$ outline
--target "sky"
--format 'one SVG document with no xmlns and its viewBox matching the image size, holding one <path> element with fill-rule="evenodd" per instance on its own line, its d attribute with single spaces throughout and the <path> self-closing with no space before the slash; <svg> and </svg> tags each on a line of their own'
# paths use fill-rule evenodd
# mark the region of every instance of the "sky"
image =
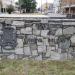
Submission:
<svg viewBox="0 0 75 75">
<path fill-rule="evenodd" d="M 36 0 L 37 4 L 37 8 L 40 7 L 41 7 L 41 1 L 42 1 L 42 4 L 46 3 L 46 0 L 41 0 Z M 53 3 L 54 0 L 47 0 L 48 3 Z M 17 1 L 19 0 L 14 0 Z"/>
</svg>

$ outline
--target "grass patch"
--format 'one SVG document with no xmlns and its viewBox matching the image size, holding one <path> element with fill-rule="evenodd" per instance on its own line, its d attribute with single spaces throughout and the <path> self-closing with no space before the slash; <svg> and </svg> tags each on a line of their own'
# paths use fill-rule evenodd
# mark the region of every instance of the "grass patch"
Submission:
<svg viewBox="0 0 75 75">
<path fill-rule="evenodd" d="M 69 60 L 71 61 L 39 61 L 25 60 L 3 60 L 1 61 L 0 62 L 0 75 L 75 75 L 75 61 Z"/>
</svg>

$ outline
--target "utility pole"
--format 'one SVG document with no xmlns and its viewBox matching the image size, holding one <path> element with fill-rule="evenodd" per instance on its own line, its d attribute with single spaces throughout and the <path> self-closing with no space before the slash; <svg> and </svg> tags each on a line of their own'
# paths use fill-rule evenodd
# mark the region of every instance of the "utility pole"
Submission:
<svg viewBox="0 0 75 75">
<path fill-rule="evenodd" d="M 71 0 L 69 0 L 69 14 L 71 14 Z"/>
<path fill-rule="evenodd" d="M 46 14 L 47 12 L 48 7 L 47 4 L 47 0 L 46 1 Z"/>
<path fill-rule="evenodd" d="M 19 0 L 19 5 L 20 15 L 21 13 L 21 0 Z"/>
<path fill-rule="evenodd" d="M 42 0 L 41 1 L 41 14 L 42 12 Z"/>
</svg>

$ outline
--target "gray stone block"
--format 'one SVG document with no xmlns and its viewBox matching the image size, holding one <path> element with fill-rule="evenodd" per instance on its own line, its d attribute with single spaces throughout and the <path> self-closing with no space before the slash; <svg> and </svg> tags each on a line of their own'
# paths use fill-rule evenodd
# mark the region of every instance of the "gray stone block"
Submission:
<svg viewBox="0 0 75 75">
<path fill-rule="evenodd" d="M 48 38 L 49 37 L 48 34 L 49 30 L 42 30 L 41 32 L 41 36 Z"/>
<path fill-rule="evenodd" d="M 42 18 L 41 23 L 48 23 L 48 19 L 43 19 Z"/>
<path fill-rule="evenodd" d="M 12 26 L 13 25 L 17 27 L 23 27 L 25 23 L 22 21 L 18 21 L 16 20 L 12 22 Z"/>
<path fill-rule="evenodd" d="M 15 49 L 11 50 L 8 50 L 2 49 L 3 53 L 9 53 L 10 54 L 15 53 Z"/>
<path fill-rule="evenodd" d="M 43 39 L 44 45 L 49 46 L 49 44 L 48 39 Z"/>
<path fill-rule="evenodd" d="M 32 35 L 26 35 L 24 41 L 24 45 L 36 45 L 37 41 L 36 36 Z"/>
<path fill-rule="evenodd" d="M 23 40 L 21 39 L 17 39 L 17 48 L 22 48 L 23 46 Z"/>
<path fill-rule="evenodd" d="M 20 35 L 21 33 L 21 31 L 19 30 L 17 30 L 17 35 Z"/>
<path fill-rule="evenodd" d="M 21 30 L 21 34 L 32 34 L 32 28 L 30 27 L 25 27 L 27 28 L 22 28 Z"/>
<path fill-rule="evenodd" d="M 46 46 L 38 46 L 38 53 L 46 53 Z"/>
<path fill-rule="evenodd" d="M 21 54 L 19 55 L 24 54 L 23 49 L 24 48 L 16 48 L 15 50 L 15 54 Z"/>
<path fill-rule="evenodd" d="M 34 30 L 33 28 L 33 35 L 41 35 L 41 31 L 36 29 Z"/>
<path fill-rule="evenodd" d="M 37 45 L 30 45 L 30 49 L 33 50 L 37 50 Z"/>
<path fill-rule="evenodd" d="M 37 45 L 43 45 L 44 44 L 43 41 L 43 37 L 37 37 Z"/>
<path fill-rule="evenodd" d="M 61 54 L 60 55 L 60 60 L 67 60 L 67 53 L 63 53 Z"/>
<path fill-rule="evenodd" d="M 35 56 L 33 57 L 38 56 L 38 54 L 37 50 L 32 50 L 32 56 Z"/>
<path fill-rule="evenodd" d="M 24 54 L 27 56 L 31 56 L 31 51 L 29 46 L 25 46 L 27 47 L 24 47 Z"/>
<path fill-rule="evenodd" d="M 37 60 L 41 61 L 42 59 L 42 55 L 38 55 L 40 56 L 35 57 L 35 60 Z"/>
<path fill-rule="evenodd" d="M 14 54 L 12 54 L 6 57 L 9 59 L 15 59 L 15 55 Z"/>
</svg>

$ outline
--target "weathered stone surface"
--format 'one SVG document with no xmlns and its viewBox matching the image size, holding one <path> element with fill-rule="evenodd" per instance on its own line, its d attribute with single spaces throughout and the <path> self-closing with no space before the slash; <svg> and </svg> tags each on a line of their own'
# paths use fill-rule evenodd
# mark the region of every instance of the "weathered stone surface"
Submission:
<svg viewBox="0 0 75 75">
<path fill-rule="evenodd" d="M 62 53 L 60 56 L 61 61 L 62 60 L 64 60 L 69 59 L 67 57 L 67 53 Z"/>
<path fill-rule="evenodd" d="M 72 53 L 72 51 L 74 51 L 75 38 L 74 38 L 75 36 L 74 33 L 75 33 L 75 27 L 70 25 L 71 23 L 74 25 L 74 22 L 75 20 L 70 20 L 70 19 L 69 20 L 66 20 L 64 19 L 61 23 L 61 19 L 59 20 L 59 19 L 50 19 L 49 20 L 44 18 L 40 18 L 40 17 L 39 18 L 34 18 L 34 17 L 33 18 L 32 17 L 30 18 L 29 17 L 25 17 L 25 18 L 9 18 L 10 19 L 6 18 L 4 21 L 7 20 L 7 22 L 6 23 L 9 24 L 10 21 L 12 21 L 12 26 L 11 26 L 11 24 L 9 25 L 9 28 L 10 26 L 14 29 L 15 29 L 15 32 L 13 32 L 11 33 L 11 36 L 13 33 L 17 32 L 17 37 L 15 39 L 17 38 L 17 46 L 16 45 L 14 50 L 6 50 L 2 48 L 2 50 L 4 54 L 3 56 L 6 56 L 2 58 L 9 58 L 9 59 L 14 59 L 15 58 L 15 59 L 22 59 L 23 58 L 31 59 L 31 60 L 44 60 L 44 59 L 47 59 L 47 60 L 63 60 L 63 59 L 67 59 L 67 53 L 66 53 L 66 50 L 67 50 L 67 52 L 69 52 L 69 54 L 68 54 L 68 58 L 71 58 L 71 56 L 74 58 L 75 55 L 75 53 L 73 57 L 72 54 L 70 54 L 70 53 Z M 0 24 L 0 34 L 1 36 L 3 35 L 3 32 L 2 32 L 4 30 L 2 29 L 4 26 L 2 26 L 2 24 Z M 64 20 L 68 22 L 67 24 L 64 23 L 65 25 L 63 26 L 63 31 L 61 27 L 62 27 L 63 23 L 62 23 Z M 65 35 L 65 38 L 63 38 L 62 34 L 64 34 Z M 2 39 L 1 37 L 0 38 L 1 40 L 0 40 L 0 43 L 1 43 Z M 0 48 L 0 53 L 1 53 L 1 48 Z M 62 38 L 60 39 L 60 35 Z M 70 24 L 69 23 L 68 21 L 70 21 Z M 71 26 L 69 27 L 68 24 Z M 7 33 L 9 33 L 10 34 L 9 31 Z M 4 34 L 4 37 L 6 38 Z M 11 37 L 12 38 L 12 37 L 14 38 L 13 36 Z M 39 20 L 39 22 L 37 22 Z M 71 21 L 73 21 L 72 23 Z M 62 31 L 64 32 L 62 33 Z M 8 41 L 6 43 L 8 43 Z M 64 26 L 67 25 L 67 26 Z M 35 20 L 37 20 L 35 21 Z M 8 39 L 8 40 L 10 40 Z M 72 47 L 70 48 L 70 47 Z M 71 48 L 73 48 L 71 49 Z M 1 21 L 1 20 L 0 20 Z M 50 22 L 50 23 L 49 23 Z M 8 25 L 7 25 L 8 26 Z M 12 27 L 13 26 L 13 27 Z M 9 29 L 10 30 L 10 29 Z M 16 35 L 16 34 L 15 35 Z M 10 37 L 10 36 L 9 36 Z M 10 41 L 9 42 L 10 42 Z M 12 43 L 12 42 L 11 42 Z M 4 43 L 3 43 L 4 44 Z M 12 45 L 12 44 L 11 44 Z M 69 50 L 69 51 L 68 51 Z"/>
<path fill-rule="evenodd" d="M 61 36 L 63 31 L 60 27 L 58 30 L 57 28 L 57 32 L 56 30 L 55 36 Z"/>
<path fill-rule="evenodd" d="M 0 31 L 2 28 L 2 24 L 0 24 Z"/>
<path fill-rule="evenodd" d="M 40 56 L 35 57 L 35 60 L 42 60 L 42 55 L 38 55 Z"/>
<path fill-rule="evenodd" d="M 44 45 L 49 46 L 49 44 L 48 39 L 43 39 Z"/>
<path fill-rule="evenodd" d="M 24 53 L 26 56 L 30 56 L 31 55 L 31 51 L 29 46 L 25 46 L 27 47 L 24 47 Z"/>
<path fill-rule="evenodd" d="M 23 27 L 25 23 L 23 22 L 25 21 L 18 21 L 16 20 L 12 22 L 12 25 L 15 25 L 17 27 Z"/>
<path fill-rule="evenodd" d="M 71 40 L 71 46 L 75 46 L 75 35 L 73 35 L 70 40 Z"/>
<path fill-rule="evenodd" d="M 21 31 L 22 34 L 32 34 L 32 28 L 30 27 L 25 27 L 27 28 L 22 28 Z"/>
<path fill-rule="evenodd" d="M 36 35 L 41 35 L 41 31 L 39 30 L 34 29 L 36 30 L 34 30 L 33 28 L 33 34 Z"/>
<path fill-rule="evenodd" d="M 43 41 L 43 37 L 37 37 L 37 45 L 43 45 L 44 44 Z"/>
<path fill-rule="evenodd" d="M 42 30 L 41 32 L 41 36 L 46 37 L 47 39 L 48 35 L 49 30 Z"/>
<path fill-rule="evenodd" d="M 51 46 L 47 46 L 47 51 L 51 51 L 52 49 L 52 47 Z"/>
<path fill-rule="evenodd" d="M 37 50 L 32 50 L 32 56 L 38 56 L 38 54 Z"/>
<path fill-rule="evenodd" d="M 26 35 L 24 41 L 24 45 L 35 45 L 37 42 L 36 36 L 34 35 Z"/>
<path fill-rule="evenodd" d="M 60 60 L 60 54 L 56 52 L 52 51 L 51 52 L 51 59 L 54 60 Z"/>
<path fill-rule="evenodd" d="M 20 35 L 21 33 L 21 31 L 19 30 L 17 30 L 17 35 Z"/>
<path fill-rule="evenodd" d="M 14 54 L 12 54 L 6 57 L 9 59 L 15 59 L 15 55 Z"/>
<path fill-rule="evenodd" d="M 45 57 L 49 58 L 50 56 L 51 58 L 51 50 L 47 50 Z"/>
<path fill-rule="evenodd" d="M 37 50 L 37 45 L 36 44 L 34 45 L 30 45 L 30 49 L 33 50 Z"/>
<path fill-rule="evenodd" d="M 21 39 L 17 39 L 17 44 L 18 42 L 17 47 L 18 48 L 22 48 L 23 46 L 23 40 Z"/>
<path fill-rule="evenodd" d="M 15 54 L 24 54 L 23 49 L 24 48 L 16 48 L 15 50 Z"/>
<path fill-rule="evenodd" d="M 13 50 L 8 50 L 2 49 L 3 53 L 7 53 L 10 54 L 15 53 L 15 49 Z"/>
<path fill-rule="evenodd" d="M 65 35 L 70 35 L 75 33 L 75 28 L 73 27 L 69 27 L 65 29 L 64 28 L 63 33 Z"/>
<path fill-rule="evenodd" d="M 41 23 L 48 23 L 48 19 L 43 19 L 42 18 Z"/>
<path fill-rule="evenodd" d="M 46 46 L 38 46 L 38 53 L 46 53 Z"/>
</svg>

